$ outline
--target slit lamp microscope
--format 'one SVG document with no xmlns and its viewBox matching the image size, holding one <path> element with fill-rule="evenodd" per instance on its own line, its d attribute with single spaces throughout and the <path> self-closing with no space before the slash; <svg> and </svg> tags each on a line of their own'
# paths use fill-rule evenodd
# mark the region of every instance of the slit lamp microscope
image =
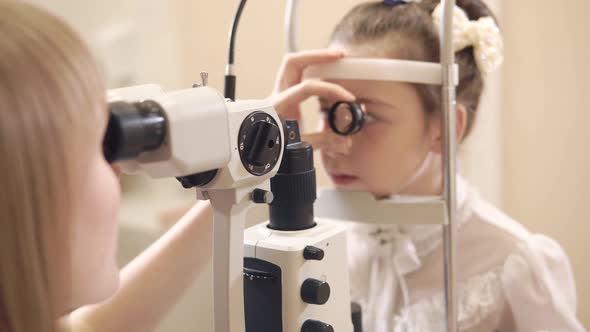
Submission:
<svg viewBox="0 0 590 332">
<path fill-rule="evenodd" d="M 445 122 L 445 189 L 442 197 L 409 202 L 376 199 L 368 193 L 350 192 L 328 189 L 317 192 L 312 148 L 307 142 L 301 142 L 297 122 L 281 120 L 269 102 L 252 100 L 235 101 L 235 71 L 233 61 L 233 45 L 238 21 L 245 4 L 242 0 L 230 32 L 230 60 L 226 70 L 225 97 L 207 85 L 207 74 L 202 72 L 202 83 L 189 89 L 165 92 L 157 85 L 146 85 L 110 90 L 108 94 L 110 118 L 103 146 L 107 161 L 120 161 L 125 172 L 142 171 L 153 177 L 174 177 L 186 188 L 195 188 L 198 199 L 210 200 L 214 210 L 213 253 L 213 299 L 215 332 L 362 332 L 360 308 L 350 303 L 346 250 L 346 227 L 337 220 L 381 224 L 414 224 L 426 220 L 443 225 L 445 256 L 445 288 L 448 331 L 456 331 L 457 312 L 455 290 L 455 144 L 454 93 L 458 75 L 454 59 L 451 34 L 453 1 L 443 0 L 444 13 L 441 28 L 441 63 L 432 63 L 379 59 L 344 59 L 331 64 L 313 66 L 305 72 L 308 78 L 375 79 L 442 85 Z M 362 126 L 362 116 L 352 103 L 333 108 L 333 129 L 343 135 L 352 134 Z M 270 220 L 245 230 L 246 213 L 255 204 L 269 204 Z M 289 0 L 286 13 L 288 50 L 295 51 L 297 0 Z M 342 125 L 342 118 L 351 120 L 349 124 Z"/>
</svg>

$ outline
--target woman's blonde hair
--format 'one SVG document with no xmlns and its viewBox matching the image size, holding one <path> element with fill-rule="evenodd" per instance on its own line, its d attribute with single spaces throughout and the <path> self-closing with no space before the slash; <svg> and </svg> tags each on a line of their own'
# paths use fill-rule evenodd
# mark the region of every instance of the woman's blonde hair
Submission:
<svg viewBox="0 0 590 332">
<path fill-rule="evenodd" d="M 69 264 L 56 264 L 56 257 L 68 257 L 69 221 L 69 203 L 76 186 L 85 185 L 71 180 L 74 175 L 82 171 L 87 158 L 84 154 L 90 144 L 99 144 L 91 134 L 97 130 L 97 110 L 104 107 L 104 89 L 101 74 L 89 50 L 74 31 L 61 20 L 43 10 L 22 2 L 0 0 L 0 240 L 0 331 L 53 331 L 57 316 L 63 313 L 56 306 L 56 298 L 64 298 L 63 289 L 56 290 L 57 282 L 63 282 L 57 274 L 68 275 Z"/>
</svg>

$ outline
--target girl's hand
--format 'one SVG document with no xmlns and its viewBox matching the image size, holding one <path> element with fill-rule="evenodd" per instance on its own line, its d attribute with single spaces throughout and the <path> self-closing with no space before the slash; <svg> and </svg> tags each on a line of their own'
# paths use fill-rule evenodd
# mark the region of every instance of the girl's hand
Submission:
<svg viewBox="0 0 590 332">
<path fill-rule="evenodd" d="M 313 50 L 287 54 L 283 59 L 275 84 L 273 94 L 277 94 L 301 82 L 303 72 L 307 66 L 332 62 L 342 58 L 343 54 L 341 51 L 324 49 L 322 50 Z"/>
<path fill-rule="evenodd" d="M 337 101 L 337 100 L 354 101 L 356 96 L 340 86 L 332 83 L 316 80 L 310 80 L 302 81 L 303 72 L 308 66 L 313 65 L 327 63 L 335 61 L 343 57 L 342 51 L 328 50 L 315 50 L 288 54 L 284 59 L 278 74 L 274 89 L 272 94 L 269 98 L 279 116 L 285 119 L 290 119 L 301 120 L 300 107 L 300 103 L 313 96 L 317 96 L 323 99 Z M 317 148 L 321 148 L 323 135 L 321 133 L 307 136 L 305 140 L 309 142 Z"/>
</svg>

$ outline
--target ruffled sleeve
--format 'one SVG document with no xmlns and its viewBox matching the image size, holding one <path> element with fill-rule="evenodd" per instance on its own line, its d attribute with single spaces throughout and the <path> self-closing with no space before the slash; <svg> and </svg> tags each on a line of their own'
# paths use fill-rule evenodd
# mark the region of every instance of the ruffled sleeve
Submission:
<svg viewBox="0 0 590 332">
<path fill-rule="evenodd" d="M 544 235 L 533 235 L 525 242 L 518 245 L 512 254 L 506 259 L 501 278 L 507 302 L 510 308 L 515 329 L 520 332 L 531 331 L 586 331 L 576 317 L 576 308 L 577 304 L 575 284 L 571 266 L 565 253 L 558 243 Z"/>
</svg>

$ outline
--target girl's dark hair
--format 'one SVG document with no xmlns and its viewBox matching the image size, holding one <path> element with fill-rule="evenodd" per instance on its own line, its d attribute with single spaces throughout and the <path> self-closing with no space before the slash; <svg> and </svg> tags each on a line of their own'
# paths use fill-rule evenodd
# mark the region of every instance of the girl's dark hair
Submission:
<svg viewBox="0 0 590 332">
<path fill-rule="evenodd" d="M 440 62 L 439 45 L 439 34 L 432 17 L 432 12 L 440 2 L 439 0 L 424 0 L 419 3 L 408 3 L 391 6 L 381 2 L 364 3 L 356 6 L 340 21 L 333 31 L 331 39 L 332 43 L 347 44 L 353 45 L 367 42 L 384 41 L 384 53 L 389 57 L 400 59 L 421 61 Z M 468 111 L 465 137 L 470 133 L 477 114 L 477 110 L 484 85 L 483 76 L 476 63 L 472 46 L 456 52 L 456 61 L 459 66 L 460 83 L 457 88 L 457 102 L 463 105 Z M 440 86 L 416 84 L 415 86 L 422 100 L 425 110 L 430 114 L 440 111 L 441 91 Z M 457 5 L 466 12 L 470 20 L 476 20 L 482 17 L 491 17 L 497 21 L 490 9 L 480 0 L 457 0 Z"/>
</svg>

